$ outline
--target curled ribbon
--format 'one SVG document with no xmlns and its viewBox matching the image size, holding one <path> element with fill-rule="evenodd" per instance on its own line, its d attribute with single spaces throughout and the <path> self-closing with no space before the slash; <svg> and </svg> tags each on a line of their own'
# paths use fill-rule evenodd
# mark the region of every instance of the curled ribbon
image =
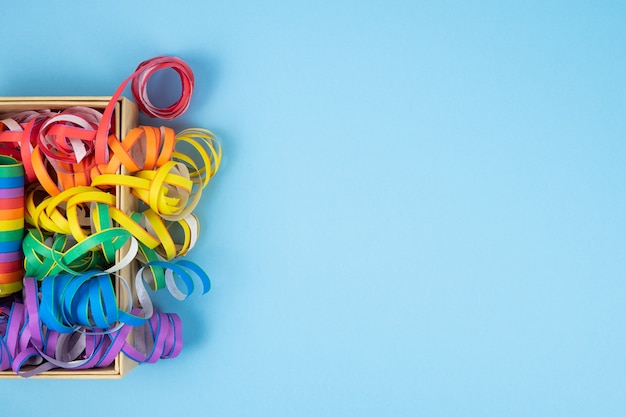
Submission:
<svg viewBox="0 0 626 417">
<path fill-rule="evenodd" d="M 140 325 L 153 314 L 152 306 L 144 312 L 146 317 L 132 314 L 131 297 L 128 297 L 129 301 L 125 308 L 119 308 L 111 277 L 109 273 L 93 270 L 77 276 L 69 274 L 64 274 L 46 277 L 41 283 L 41 303 L 39 307 L 39 314 L 42 321 L 49 329 L 62 333 L 69 333 L 75 331 L 94 333 L 109 333 L 119 328 L 123 324 L 134 326 Z M 131 292 L 129 286 L 123 278 L 119 277 L 127 292 Z"/>
<path fill-rule="evenodd" d="M 150 116 L 165 119 L 173 119 L 179 116 L 188 108 L 193 90 L 194 80 L 193 72 L 185 62 L 176 57 L 160 56 L 142 62 L 137 68 L 118 88 L 103 113 L 102 121 L 99 126 L 96 137 L 96 163 L 105 165 L 109 159 L 109 154 L 107 146 L 111 121 L 116 102 L 129 82 L 132 81 L 132 93 L 140 109 Z M 163 109 L 155 107 L 150 101 L 147 94 L 147 86 L 149 78 L 154 72 L 171 67 L 180 77 L 182 86 L 180 98 L 172 105 Z"/>
<path fill-rule="evenodd" d="M 222 155 L 220 144 L 211 131 L 200 129 L 188 129 L 176 135 L 171 128 L 138 127 L 120 140 L 110 127 L 117 101 L 128 83 L 140 109 L 149 116 L 172 120 L 188 109 L 194 83 L 193 73 L 184 61 L 173 57 L 157 57 L 143 62 L 118 88 L 103 112 L 84 107 L 72 107 L 61 111 L 43 110 L 6 114 L 0 117 L 0 230 L 7 233 L 0 233 L 0 297 L 24 289 L 24 300 L 4 298 L 0 306 L 0 370 L 11 369 L 23 376 L 31 376 L 53 368 L 80 369 L 109 366 L 120 352 L 139 362 L 150 362 L 179 355 L 182 345 L 181 323 L 178 315 L 155 312 L 147 290 L 167 289 L 176 299 L 183 300 L 200 287 L 205 294 L 211 287 L 205 272 L 194 263 L 176 258 L 187 253 L 196 243 L 199 232 L 198 218 L 192 213 L 208 183 L 218 170 Z M 181 97 L 165 109 L 151 104 L 147 91 L 148 80 L 155 72 L 170 68 L 180 76 Z M 130 296 L 127 306 L 119 306 L 113 285 L 115 276 L 130 295 L 132 290 L 124 279 L 114 274 L 135 260 L 142 264 L 135 278 L 136 294 L 142 309 L 133 308 Z M 125 186 L 142 203 L 138 212 L 122 212 L 114 189 Z M 20 175 L 6 175 L 2 165 L 20 165 Z M 126 341 L 131 328 L 135 329 L 134 345 Z M 123 247 L 126 255 L 116 261 L 116 256 Z M 24 200 L 24 183 L 31 184 Z M 32 226 L 24 236 L 24 222 Z M 27 364 L 35 367 L 25 370 Z"/>
<path fill-rule="evenodd" d="M 83 107 L 72 107 L 59 112 L 45 110 L 38 112 L 30 111 L 4 115 L 0 123 L 0 153 L 21 159 L 25 166 L 26 173 L 29 183 L 38 180 L 51 195 L 56 195 L 61 191 L 77 185 L 89 185 L 92 177 L 100 173 L 114 173 L 114 169 L 124 162 L 133 168 L 128 158 L 129 144 L 139 138 L 135 137 L 120 141 L 115 134 L 111 134 L 111 123 L 117 101 L 130 81 L 131 91 L 140 109 L 150 116 L 165 119 L 173 119 L 185 112 L 189 106 L 194 84 L 193 72 L 182 59 L 174 57 L 160 56 L 142 62 L 135 71 L 118 88 L 102 113 L 94 109 Z M 182 87 L 179 99 L 167 108 L 158 108 L 151 103 L 147 91 L 148 80 L 156 72 L 168 68 L 173 70 L 179 75 Z M 164 128 L 164 148 L 173 145 L 171 131 Z M 151 149 L 155 147 L 151 138 L 153 133 L 151 128 L 145 128 L 147 146 Z M 156 158 L 163 164 L 168 157 L 167 151 Z M 153 169 L 148 163 L 143 169 Z M 120 155 L 116 158 L 110 158 L 116 153 Z M 112 164 L 110 159 L 116 159 Z"/>
<path fill-rule="evenodd" d="M 184 300 L 195 291 L 196 283 L 200 283 L 202 287 L 202 294 L 206 294 L 210 289 L 210 280 L 207 274 L 195 263 L 185 260 L 177 260 L 173 262 L 155 261 L 148 263 L 140 268 L 136 274 L 135 283 L 135 287 L 139 303 L 150 311 L 152 310 L 152 304 L 145 285 L 146 284 L 153 290 L 163 288 L 163 283 L 158 282 L 155 277 L 160 276 L 164 277 L 164 285 L 172 296 L 180 301 Z M 187 290 L 183 291 L 177 283 L 178 278 Z M 162 271 L 161 275 L 150 271 L 155 270 Z"/>
<path fill-rule="evenodd" d="M 186 254 L 196 244 L 199 231 L 199 224 L 196 216 L 192 214 L 175 221 L 164 220 L 159 214 L 150 209 L 128 215 L 115 206 L 115 197 L 111 194 L 94 187 L 75 187 L 54 197 L 39 193 L 40 189 L 35 188 L 28 193 L 26 200 L 26 221 L 35 228 L 28 231 L 22 247 L 26 257 L 27 275 L 40 278 L 62 272 L 83 272 L 91 267 L 111 268 L 117 251 L 131 238 L 131 246 L 126 255 L 115 267 L 119 270 L 129 263 L 139 250 L 141 256 L 137 259 L 147 261 L 165 259 L 170 260 Z"/>
<path fill-rule="evenodd" d="M 138 362 L 152 363 L 158 360 L 177 357 L 182 349 L 182 322 L 176 314 L 168 313 L 156 313 L 136 327 L 125 324 L 110 332 L 81 332 L 61 333 L 42 325 L 38 301 L 36 280 L 29 278 L 24 278 L 24 302 L 16 301 L 0 305 L 0 370 L 11 369 L 19 375 L 25 377 L 33 376 L 54 368 L 73 369 L 87 369 L 110 366 L 120 352 Z M 132 344 L 127 341 L 131 329 L 135 330 L 135 336 Z M 140 309 L 133 309 L 130 313 L 136 316 L 140 314 Z"/>
<path fill-rule="evenodd" d="M 195 245 L 199 231 L 199 222 L 192 212 L 198 203 L 203 189 L 218 170 L 221 161 L 222 151 L 219 143 L 211 131 L 200 129 L 188 129 L 175 136 L 168 128 L 154 129 L 143 127 L 129 132 L 130 141 L 121 143 L 125 156 L 117 159 L 112 158 L 105 171 L 113 167 L 116 171 L 121 163 L 134 172 L 130 175 L 112 174 L 102 174 L 94 178 L 90 186 L 74 187 L 51 196 L 39 187 L 30 188 L 26 197 L 26 222 L 43 232 L 71 235 L 76 242 L 82 242 L 90 235 L 114 227 L 126 229 L 139 243 L 140 260 L 147 262 L 162 259 L 170 260 L 186 254 Z M 115 186 L 130 187 L 134 195 L 144 202 L 148 208 L 142 212 L 126 214 L 116 207 L 116 197 L 109 191 Z M 36 258 L 27 260 L 27 265 L 34 266 L 38 263 L 44 266 L 26 270 L 33 276 L 39 276 L 55 265 L 67 271 L 57 259 L 68 259 L 59 255 L 51 261 L 42 251 L 50 254 L 57 253 L 45 248 L 39 243 L 40 250 Z M 95 238 L 89 240 L 93 246 L 89 250 L 102 250 L 107 261 L 113 260 L 115 248 L 111 240 Z M 153 144 L 138 162 L 131 158 L 128 151 L 131 145 L 141 139 Z M 173 239 L 171 231 L 176 229 L 181 233 L 175 233 L 183 240 Z M 28 237 L 28 245 L 36 243 L 35 235 Z M 34 252 L 26 246 L 24 250 L 28 257 Z M 163 282 L 162 277 L 154 277 L 157 282 Z M 44 237 L 40 236 L 38 240 L 43 243 Z M 55 269 L 47 274 L 58 273 Z M 85 272 L 81 267 L 77 272 Z"/>
<path fill-rule="evenodd" d="M 194 84 L 194 76 L 190 67 L 182 60 L 175 57 L 161 56 L 144 61 L 140 64 L 135 72 L 136 76 L 131 76 L 132 80 L 131 91 L 141 110 L 150 117 L 164 119 L 172 119 L 176 118 L 185 112 L 189 106 Z M 175 71 L 180 78 L 182 90 L 180 98 L 171 105 L 166 108 L 159 108 L 153 105 L 150 100 L 147 91 L 148 80 L 154 73 L 164 69 L 171 69 Z"/>
</svg>

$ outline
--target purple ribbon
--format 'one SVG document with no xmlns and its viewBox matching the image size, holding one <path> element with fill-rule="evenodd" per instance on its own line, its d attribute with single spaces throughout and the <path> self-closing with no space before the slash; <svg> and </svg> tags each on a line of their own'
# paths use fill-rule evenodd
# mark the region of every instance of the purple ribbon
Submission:
<svg viewBox="0 0 626 417">
<path fill-rule="evenodd" d="M 180 354 L 182 347 L 182 323 L 178 315 L 171 313 L 155 313 L 144 325 L 135 327 L 135 347 L 126 341 L 132 326 L 124 324 L 113 332 L 86 333 L 77 331 L 61 334 L 43 327 L 39 315 L 37 283 L 35 279 L 26 277 L 24 281 L 24 302 L 17 300 L 0 305 L 0 370 L 11 369 L 19 375 L 25 377 L 33 376 L 54 368 L 73 369 L 87 369 L 110 366 L 121 351 L 135 361 L 152 363 L 160 359 L 174 358 Z M 133 314 L 140 315 L 141 309 L 133 309 Z M 22 369 L 29 365 L 35 366 L 27 370 Z"/>
</svg>

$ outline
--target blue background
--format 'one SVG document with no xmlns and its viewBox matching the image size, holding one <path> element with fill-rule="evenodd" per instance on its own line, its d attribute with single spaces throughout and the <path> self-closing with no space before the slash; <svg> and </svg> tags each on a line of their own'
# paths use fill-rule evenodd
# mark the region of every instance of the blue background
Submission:
<svg viewBox="0 0 626 417">
<path fill-rule="evenodd" d="M 121 381 L 0 380 L 2 415 L 134 415 L 235 416 L 283 415 L 320 416 L 368 415 L 481 416 L 622 416 L 626 414 L 625 257 L 626 5 L 619 1 L 530 1 L 517 3 L 444 1 L 230 2 L 141 0 L 96 2 L 14 2 L 5 8 L 0 29 L 4 44 L 0 76 L 0 95 L 110 95 L 140 61 L 163 53 L 183 57 L 196 72 L 196 90 L 189 111 L 170 126 L 211 128 L 222 140 L 225 154 L 222 168 L 201 202 L 202 239 L 190 256 L 210 273 L 214 286 L 210 294 L 181 303 L 159 294 L 158 306 L 183 316 L 186 345 L 180 358 L 139 367 Z M 150 84 L 156 101 L 175 97 L 171 74 L 162 74 Z"/>
</svg>

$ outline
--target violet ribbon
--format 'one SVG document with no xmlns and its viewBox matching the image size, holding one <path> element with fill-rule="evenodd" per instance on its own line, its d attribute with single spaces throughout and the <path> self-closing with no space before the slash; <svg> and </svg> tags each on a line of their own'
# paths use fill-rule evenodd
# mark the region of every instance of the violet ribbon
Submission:
<svg viewBox="0 0 626 417">
<path fill-rule="evenodd" d="M 180 354 L 182 347 L 182 323 L 178 315 L 171 313 L 162 313 L 156 312 L 141 326 L 122 325 L 116 330 L 109 333 L 104 332 L 88 333 L 77 331 L 69 333 L 60 333 L 50 329 L 39 319 L 39 309 L 37 283 L 35 279 L 27 277 L 24 281 L 24 296 L 22 301 L 17 297 L 11 300 L 5 298 L 0 305 L 0 370 L 11 369 L 22 377 L 30 377 L 55 368 L 70 369 L 85 369 L 106 367 L 112 364 L 120 351 L 135 361 L 152 363 L 160 359 L 174 358 Z M 135 328 L 135 337 L 133 343 L 126 341 L 132 328 Z M 132 314 L 141 316 L 141 309 L 133 308 Z"/>
</svg>

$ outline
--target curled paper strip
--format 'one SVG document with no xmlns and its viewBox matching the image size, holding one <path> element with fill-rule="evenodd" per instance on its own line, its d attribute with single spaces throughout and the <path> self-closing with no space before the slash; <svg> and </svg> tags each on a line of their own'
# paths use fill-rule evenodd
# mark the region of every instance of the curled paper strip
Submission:
<svg viewBox="0 0 626 417">
<path fill-rule="evenodd" d="M 210 290 L 210 279 L 197 264 L 178 258 L 194 248 L 201 227 L 193 212 L 205 188 L 220 166 L 222 154 L 221 146 L 212 132 L 202 129 L 187 129 L 176 135 L 171 128 L 143 126 L 134 129 L 121 140 L 111 131 L 114 109 L 123 90 L 129 84 L 140 109 L 149 116 L 172 120 L 188 108 L 194 85 L 193 73 L 184 61 L 173 57 L 157 57 L 143 62 L 119 87 L 103 112 L 85 107 L 20 112 L 0 116 L 0 296 L 14 294 L 0 299 L 0 370 L 11 369 L 23 376 L 31 376 L 53 368 L 80 369 L 109 366 L 120 352 L 141 363 L 178 356 L 182 347 L 182 326 L 178 315 L 155 312 L 147 290 L 167 289 L 174 298 L 183 300 L 198 289 L 204 294 Z M 171 106 L 159 108 L 151 104 L 147 91 L 150 76 L 163 69 L 173 69 L 181 79 L 181 97 Z M 141 309 L 132 307 L 131 285 L 115 273 L 136 260 L 140 265 L 134 284 Z M 129 192 L 140 201 L 138 212 L 125 212 L 116 204 Z M 113 285 L 115 279 L 127 293 L 127 305 L 120 306 Z M 5 166 L 20 166 L 20 175 L 11 176 Z M 132 344 L 126 343 L 132 327 L 135 339 Z M 114 195 L 120 189 L 127 188 L 121 196 Z M 24 285 L 23 300 L 17 294 Z M 24 223 L 32 226 L 24 232 Z"/>
<path fill-rule="evenodd" d="M 109 136 L 109 145 L 112 152 L 111 158 L 107 165 L 98 165 L 99 173 L 106 174 L 117 174 L 121 165 L 125 167 L 130 174 L 142 170 L 151 170 L 160 167 L 170 160 L 175 145 L 176 135 L 172 129 L 167 127 L 162 127 L 158 128 L 149 126 L 140 126 L 131 130 L 121 142 L 113 135 Z"/>
<path fill-rule="evenodd" d="M 52 161 L 66 162 L 72 164 L 78 164 L 88 155 L 92 155 L 94 151 L 94 143 L 96 132 L 102 118 L 102 114 L 96 110 L 85 107 L 71 107 L 45 120 L 40 128 L 38 138 L 39 149 Z"/>
<path fill-rule="evenodd" d="M 106 169 L 117 169 L 121 163 L 129 169 L 141 168 L 130 175 L 102 174 L 93 179 L 90 186 L 76 186 L 52 195 L 38 187 L 30 187 L 26 197 L 26 222 L 42 232 L 69 235 L 77 242 L 81 243 L 89 236 L 113 228 L 124 228 L 139 242 L 141 259 L 147 262 L 163 259 L 170 260 L 186 254 L 195 244 L 199 231 L 199 223 L 192 211 L 198 203 L 202 190 L 219 169 L 222 152 L 219 142 L 210 131 L 202 129 L 189 129 L 176 136 L 168 128 L 156 129 L 144 127 L 133 130 L 128 136 L 132 138 L 121 143 L 121 152 L 114 155 Z M 41 247 L 45 240 L 43 235 L 34 234 L 28 237 L 29 244 L 36 244 L 41 249 L 35 258 L 29 257 L 34 252 L 25 246 L 29 275 L 39 277 L 62 272 L 57 269 L 45 270 L 54 267 L 48 254 L 57 253 Z M 144 212 L 125 214 L 115 206 L 116 200 L 111 191 L 115 185 L 132 188 L 132 193 L 149 206 Z M 92 246 L 87 250 L 102 250 L 109 268 L 115 252 L 121 246 L 105 239 L 90 239 Z M 142 154 L 139 162 L 131 158 L 128 151 L 133 144 L 143 140 L 154 144 L 149 152 Z M 60 256 L 52 260 L 65 271 L 69 272 L 58 259 L 68 259 Z M 85 267 L 102 266 L 101 257 Z M 176 229 L 178 238 L 173 238 L 171 231 Z M 63 252 L 64 244 L 54 250 Z M 83 272 L 87 269 L 79 268 L 75 272 Z M 44 265 L 32 270 L 38 263 Z M 81 248 L 88 249 L 84 243 Z"/>
<path fill-rule="evenodd" d="M 193 72 L 185 62 L 176 57 L 160 56 L 145 61 L 140 64 L 134 73 L 129 76 L 117 89 L 103 114 L 103 118 L 96 135 L 96 163 L 105 165 L 109 159 L 109 155 L 107 143 L 109 138 L 110 126 L 115 104 L 129 82 L 132 81 L 132 93 L 140 109 L 150 116 L 165 119 L 174 119 L 186 111 L 189 105 L 193 90 L 194 80 Z M 150 101 L 147 94 L 147 86 L 150 76 L 157 71 L 169 68 L 173 69 L 180 77 L 182 86 L 180 98 L 172 105 L 163 109 L 155 107 Z"/>
<path fill-rule="evenodd" d="M 131 91 L 141 110 L 150 117 L 163 119 L 167 120 L 177 118 L 186 111 L 189 106 L 194 84 L 194 76 L 190 67 L 182 60 L 176 57 L 160 56 L 145 61 L 140 64 L 135 72 L 136 76 L 131 76 L 132 80 Z M 175 71 L 180 78 L 181 84 L 181 95 L 178 100 L 166 108 L 159 108 L 153 105 L 150 100 L 147 91 L 147 85 L 150 78 L 154 73 L 164 69 L 171 69 Z"/>
<path fill-rule="evenodd" d="M 62 272 L 79 273 L 94 268 L 110 269 L 114 268 L 115 253 L 131 238 L 131 248 L 123 261 L 115 265 L 117 271 L 130 262 L 139 250 L 140 256 L 137 260 L 147 262 L 164 259 L 170 260 L 186 254 L 196 243 L 199 232 L 199 224 L 197 219 L 192 213 L 176 221 L 165 221 L 159 214 L 150 209 L 127 215 L 115 206 L 115 197 L 111 194 L 94 187 L 75 187 L 53 197 L 40 193 L 40 189 L 32 189 L 26 197 L 26 222 L 35 227 L 29 230 L 23 244 L 23 248 L 26 259 L 26 273 L 39 279 Z"/>
<path fill-rule="evenodd" d="M 46 277 L 41 284 L 41 302 L 38 307 L 40 318 L 47 328 L 62 333 L 69 333 L 75 331 L 81 331 L 93 333 L 108 333 L 119 328 L 123 324 L 134 326 L 142 325 L 153 313 L 152 306 L 144 312 L 146 317 L 132 314 L 131 297 L 127 297 L 129 301 L 125 308 L 118 308 L 117 299 L 110 274 L 105 272 L 95 270 L 79 275 L 64 274 Z M 128 293 L 131 293 L 128 285 L 122 277 L 118 277 Z"/>
<path fill-rule="evenodd" d="M 95 165 L 94 145 L 96 130 L 100 123 L 102 116 L 97 110 L 85 107 L 72 107 L 59 112 L 52 112 L 48 110 L 32 111 L 3 115 L 4 119 L 0 120 L 0 153 L 16 157 L 23 163 L 28 184 L 38 180 L 51 195 L 57 194 L 62 189 L 66 189 L 76 185 L 87 185 L 90 181 L 90 172 Z"/>
<path fill-rule="evenodd" d="M 160 289 L 165 287 L 174 298 L 182 301 L 195 292 L 196 284 L 199 283 L 202 288 L 202 294 L 206 294 L 210 289 L 210 280 L 207 274 L 195 263 L 185 260 L 178 259 L 172 262 L 160 261 L 153 261 L 141 267 L 136 274 L 135 283 L 136 294 L 140 304 L 150 312 L 153 310 L 152 303 L 145 285 L 146 283 L 150 289 L 155 290 Z M 184 285 L 185 291 L 181 290 L 177 282 L 177 278 Z M 158 280 L 163 278 L 163 282 Z"/>
<path fill-rule="evenodd" d="M 0 305 L 0 370 L 11 369 L 19 375 L 25 377 L 33 376 L 54 368 L 73 369 L 87 369 L 110 366 L 121 351 L 135 361 L 152 363 L 158 360 L 177 357 L 182 349 L 182 322 L 176 314 L 168 313 L 156 313 L 136 327 L 126 324 L 110 332 L 82 332 L 60 333 L 42 325 L 37 298 L 37 284 L 33 278 L 24 278 L 24 301 L 17 301 Z M 134 346 L 126 341 L 131 329 L 135 329 Z M 130 313 L 135 316 L 140 315 L 140 310 L 134 308 Z"/>
<path fill-rule="evenodd" d="M 184 163 L 188 167 L 191 177 L 195 184 L 200 184 L 203 189 L 208 185 L 209 181 L 218 171 L 222 157 L 222 151 L 221 146 L 218 140 L 212 132 L 206 129 L 195 128 L 192 128 L 181 131 L 176 137 L 176 145 L 171 159 Z M 198 156 L 194 159 L 194 153 Z"/>
<path fill-rule="evenodd" d="M 127 266 L 138 254 L 139 247 L 138 243 L 127 230 L 119 228 L 111 228 L 96 233 L 77 243 L 71 236 L 60 234 L 47 237 L 35 229 L 29 229 L 23 243 L 25 274 L 40 280 L 50 276 L 64 273 L 79 275 L 93 269 L 97 269 L 112 273 L 120 270 Z M 126 254 L 119 262 L 114 263 L 116 252 L 130 240 L 130 245 Z"/>
<path fill-rule="evenodd" d="M 77 106 L 58 112 L 47 110 L 7 114 L 0 121 L 0 153 L 21 159 L 24 164 L 28 182 L 38 180 L 51 196 L 75 186 L 90 185 L 91 179 L 101 173 L 116 173 L 115 169 L 124 163 L 132 173 L 140 168 L 130 160 L 130 147 L 139 139 L 137 130 L 122 141 L 112 133 L 110 128 L 116 103 L 127 85 L 132 82 L 131 90 L 140 109 L 150 116 L 165 119 L 175 119 L 187 110 L 193 90 L 194 80 L 193 72 L 183 60 L 175 57 L 160 56 L 144 61 L 118 88 L 102 113 L 94 109 Z M 181 97 L 173 104 L 165 108 L 158 108 L 151 103 L 147 93 L 148 81 L 154 73 L 164 69 L 172 69 L 179 75 L 181 82 Z M 144 127 L 145 139 L 144 144 L 147 157 L 151 158 L 156 151 L 159 167 L 169 160 L 173 146 L 173 136 L 170 128 L 161 128 L 160 133 L 164 140 L 162 144 L 164 152 L 159 152 L 160 145 L 152 140 L 155 128 Z M 151 169 L 155 167 L 146 162 L 141 169 Z M 117 159 L 112 156 L 119 152 Z"/>
</svg>

